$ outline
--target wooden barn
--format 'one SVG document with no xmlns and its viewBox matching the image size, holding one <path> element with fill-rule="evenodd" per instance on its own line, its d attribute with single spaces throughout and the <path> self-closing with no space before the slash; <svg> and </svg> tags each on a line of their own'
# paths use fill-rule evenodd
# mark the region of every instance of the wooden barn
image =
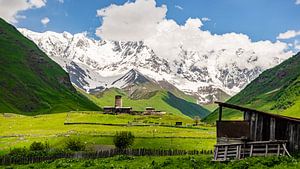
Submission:
<svg viewBox="0 0 300 169">
<path fill-rule="evenodd" d="M 216 102 L 219 106 L 219 118 L 216 123 L 217 127 L 217 144 L 215 145 L 214 158 L 215 161 L 224 161 L 233 159 L 237 159 L 254 156 L 285 155 L 290 155 L 289 152 L 294 153 L 300 151 L 300 119 L 284 116 L 269 113 L 247 108 L 241 106 L 220 102 Z M 222 120 L 222 114 L 223 108 L 229 108 L 244 113 L 243 120 Z"/>
</svg>

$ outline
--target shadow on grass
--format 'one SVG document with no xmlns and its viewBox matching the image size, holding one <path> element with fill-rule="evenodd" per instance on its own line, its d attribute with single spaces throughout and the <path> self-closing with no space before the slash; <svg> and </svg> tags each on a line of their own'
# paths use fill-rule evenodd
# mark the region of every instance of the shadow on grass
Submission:
<svg viewBox="0 0 300 169">
<path fill-rule="evenodd" d="M 168 96 L 165 98 L 163 98 L 166 103 L 182 112 L 183 114 L 193 118 L 195 116 L 199 116 L 202 118 L 209 114 L 210 112 L 210 111 L 206 109 L 195 103 L 189 102 L 181 98 L 180 98 L 169 92 L 168 91 Z"/>
</svg>

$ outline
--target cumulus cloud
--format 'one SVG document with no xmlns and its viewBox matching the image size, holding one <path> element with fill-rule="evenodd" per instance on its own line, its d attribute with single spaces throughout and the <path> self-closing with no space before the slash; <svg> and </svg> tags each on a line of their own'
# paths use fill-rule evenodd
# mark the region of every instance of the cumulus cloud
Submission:
<svg viewBox="0 0 300 169">
<path fill-rule="evenodd" d="M 112 40 L 135 41 L 145 40 L 149 37 L 153 36 L 158 23 L 160 23 L 165 18 L 167 9 L 166 6 L 156 7 L 156 3 L 155 0 L 137 0 L 134 2 L 128 2 L 121 6 L 113 5 L 103 9 L 97 10 L 97 16 L 102 17 L 103 22 L 101 27 L 97 28 L 96 33 L 99 36 L 104 39 Z"/>
<path fill-rule="evenodd" d="M 64 3 L 64 0 L 58 0 L 59 3 Z"/>
<path fill-rule="evenodd" d="M 296 0 L 295 4 L 298 5 L 300 5 L 300 0 Z"/>
<path fill-rule="evenodd" d="M 175 9 L 176 8 L 180 10 L 184 10 L 182 9 L 184 8 L 178 5 L 175 5 Z"/>
<path fill-rule="evenodd" d="M 41 22 L 44 26 L 48 26 L 47 25 L 50 21 L 51 20 L 47 17 L 46 17 L 42 19 L 41 18 Z"/>
<path fill-rule="evenodd" d="M 280 33 L 277 37 L 277 39 L 290 39 L 295 37 L 299 35 L 300 35 L 300 31 L 290 30 L 287 31 L 283 33 Z"/>
<path fill-rule="evenodd" d="M 211 19 L 206 17 L 204 17 L 200 19 L 204 22 L 211 21 Z"/>
<path fill-rule="evenodd" d="M 299 40 L 295 40 L 293 46 L 294 44 L 294 48 L 297 50 L 300 50 L 300 41 Z"/>
<path fill-rule="evenodd" d="M 164 20 L 163 22 L 159 23 L 156 29 L 156 34 L 153 36 L 145 40 L 145 43 L 153 49 L 157 54 L 166 58 L 170 60 L 179 54 L 181 50 L 181 47 L 188 50 L 194 50 L 200 45 L 206 45 L 202 43 L 204 39 L 208 36 L 209 32 L 199 31 L 199 28 L 203 25 L 200 19 L 196 18 L 196 19 L 189 18 L 183 26 L 179 25 L 173 20 Z"/>
<path fill-rule="evenodd" d="M 229 33 L 220 35 L 212 34 L 208 31 L 202 31 L 201 29 L 202 23 L 200 19 L 193 19 L 189 18 L 184 25 L 178 25 L 175 21 L 171 20 L 165 20 L 158 25 L 158 30 L 156 35 L 146 40 L 145 42 L 148 46 L 154 50 L 156 54 L 163 57 L 168 60 L 175 60 L 177 56 L 181 53 L 183 49 L 187 51 L 195 51 L 200 56 L 207 55 L 208 53 L 215 52 L 224 51 L 217 55 L 222 55 L 219 61 L 224 64 L 223 67 L 227 64 L 236 62 L 241 67 L 245 66 L 249 67 L 246 58 L 237 58 L 235 54 L 238 49 L 242 49 L 250 53 L 255 52 L 255 55 L 259 56 L 257 66 L 265 67 L 266 68 L 270 66 L 270 58 L 276 56 L 277 56 L 281 59 L 285 59 L 292 55 L 292 53 L 286 53 L 285 51 L 289 46 L 285 43 L 278 41 L 274 43 L 270 41 L 263 41 L 253 42 L 247 35 L 234 33 Z"/>
<path fill-rule="evenodd" d="M 40 8 L 46 5 L 46 0 L 0 0 L 0 17 L 4 18 L 7 21 L 13 23 L 17 23 L 18 21 L 18 19 L 23 19 L 27 17 L 20 15 L 18 15 L 18 12 L 23 11 L 34 8 Z"/>
<path fill-rule="evenodd" d="M 174 60 L 180 55 L 182 51 L 196 51 L 198 56 L 202 56 L 212 52 L 222 51 L 222 63 L 235 62 L 242 65 L 247 65 L 247 59 L 243 58 L 237 58 L 236 51 L 240 48 L 250 53 L 248 55 L 252 55 L 259 56 L 258 60 L 259 66 L 267 67 L 270 66 L 270 58 L 276 56 L 281 60 L 285 59 L 292 55 L 292 52 L 287 52 L 288 48 L 287 44 L 279 41 L 273 42 L 267 40 L 254 42 L 245 34 L 229 33 L 218 35 L 208 31 L 200 30 L 203 24 L 202 21 L 207 21 L 207 19 L 191 18 L 187 19 L 184 25 L 177 24 L 174 20 L 166 18 L 167 6 L 158 6 L 157 8 L 154 0 L 136 0 L 135 2 L 127 3 L 121 6 L 113 5 L 104 9 L 98 10 L 98 16 L 103 17 L 103 22 L 101 27 L 97 29 L 97 33 L 102 39 L 124 41 L 144 41 L 146 45 L 153 49 L 158 56 L 163 57 L 168 60 Z"/>
</svg>

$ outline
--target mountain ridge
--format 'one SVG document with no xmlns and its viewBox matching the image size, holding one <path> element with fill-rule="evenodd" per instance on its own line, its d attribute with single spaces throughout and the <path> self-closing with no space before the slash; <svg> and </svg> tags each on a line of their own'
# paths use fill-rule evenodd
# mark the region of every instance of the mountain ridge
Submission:
<svg viewBox="0 0 300 169">
<path fill-rule="evenodd" d="M 26 36 L 31 39 L 55 61 L 61 65 L 66 71 L 66 66 L 73 66 L 69 63 L 76 63 L 80 68 L 86 72 L 94 72 L 84 77 L 85 85 L 79 87 L 87 92 L 95 90 L 99 91 L 105 88 L 117 87 L 111 84 L 112 79 L 117 79 L 124 75 L 133 68 L 142 72 L 143 75 L 148 76 L 158 81 L 165 80 L 172 84 L 187 94 L 197 97 L 198 102 L 203 104 L 212 103 L 213 101 L 220 100 L 222 96 L 231 96 L 235 94 L 245 87 L 248 83 L 254 79 L 264 70 L 282 62 L 288 56 L 272 57 L 266 62 L 253 51 L 240 48 L 232 49 L 223 49 L 208 51 L 190 51 L 179 46 L 181 53 L 173 58 L 164 58 L 155 54 L 155 52 L 148 47 L 142 42 L 126 42 L 98 40 L 90 39 L 84 34 L 78 34 L 72 35 L 66 32 L 62 33 L 49 32 L 39 33 L 20 28 L 19 30 Z M 70 73 L 71 77 L 72 80 L 72 73 Z"/>
<path fill-rule="evenodd" d="M 300 52 L 295 55 L 287 60 L 276 66 L 263 72 L 259 77 L 254 80 L 248 85 L 239 93 L 228 100 L 228 103 L 237 104 L 256 109 L 273 113 L 285 115 L 293 117 L 300 117 Z M 234 111 L 225 110 L 223 114 L 224 114 L 224 119 L 232 119 L 241 118 L 241 115 Z M 216 110 L 211 114 L 204 119 L 205 121 L 212 122 L 217 119 L 218 114 Z"/>
</svg>

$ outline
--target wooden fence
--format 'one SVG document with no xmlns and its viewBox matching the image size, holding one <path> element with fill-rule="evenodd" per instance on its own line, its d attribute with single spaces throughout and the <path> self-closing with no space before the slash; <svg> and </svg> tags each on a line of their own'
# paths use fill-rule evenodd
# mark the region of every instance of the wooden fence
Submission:
<svg viewBox="0 0 300 169">
<path fill-rule="evenodd" d="M 184 150 L 166 150 L 144 149 L 128 149 L 124 150 L 112 149 L 111 150 L 107 150 L 95 152 L 86 152 L 66 153 L 58 154 L 51 156 L 43 156 L 21 157 L 12 157 L 7 155 L 1 156 L 0 157 L 0 163 L 1 165 L 22 164 L 28 164 L 41 162 L 46 161 L 52 161 L 58 159 L 64 158 L 83 159 L 93 159 L 110 157 L 118 155 L 140 156 L 166 156 L 187 155 L 212 154 L 214 152 L 211 150 L 188 150 L 190 151 Z"/>
<path fill-rule="evenodd" d="M 235 143 L 219 144 L 215 145 L 214 157 L 214 161 L 227 161 L 235 159 L 237 160 L 248 157 L 259 156 L 282 156 L 286 155 L 290 156 L 289 152 L 287 151 L 286 144 L 287 141 L 282 140 L 278 140 L 276 141 L 257 141 L 253 142 Z"/>
</svg>

